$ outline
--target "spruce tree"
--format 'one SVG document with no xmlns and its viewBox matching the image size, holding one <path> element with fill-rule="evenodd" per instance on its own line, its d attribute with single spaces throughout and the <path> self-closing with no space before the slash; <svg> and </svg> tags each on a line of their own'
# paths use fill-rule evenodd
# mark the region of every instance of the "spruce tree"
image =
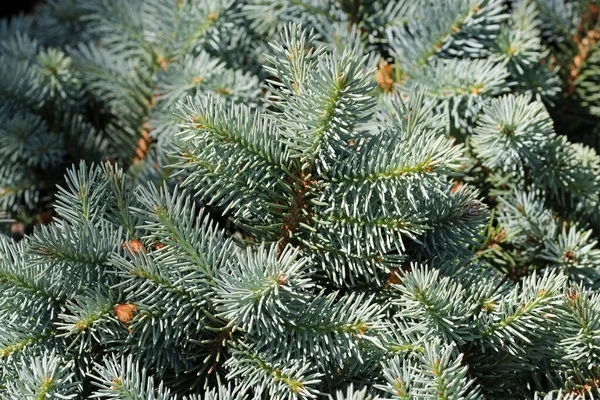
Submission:
<svg viewBox="0 0 600 400">
<path fill-rule="evenodd" d="M 600 185 L 597 128 L 598 3 L 586 0 L 271 1 L 55 0 L 31 15 L 0 24 L 0 202 L 0 223 L 18 221 L 32 231 L 19 238 L 0 234 L 0 398 L 147 399 L 431 399 L 588 399 L 600 391 L 600 251 L 597 246 Z"/>
</svg>

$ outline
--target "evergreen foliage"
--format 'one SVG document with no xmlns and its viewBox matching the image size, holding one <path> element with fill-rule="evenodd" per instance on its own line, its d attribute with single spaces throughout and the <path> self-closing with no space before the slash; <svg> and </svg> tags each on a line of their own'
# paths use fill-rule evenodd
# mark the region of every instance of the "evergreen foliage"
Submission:
<svg viewBox="0 0 600 400">
<path fill-rule="evenodd" d="M 598 242 L 600 189 L 598 66 L 600 30 L 596 0 L 424 0 L 420 1 L 236 0 L 52 0 L 31 15 L 0 22 L 0 223 L 8 227 L 0 242 L 0 399 L 352 399 L 588 399 L 600 395 L 600 252 Z"/>
<path fill-rule="evenodd" d="M 173 131 L 173 104 L 187 95 L 199 92 L 212 92 L 233 103 L 242 102 L 256 105 L 260 95 L 259 66 L 237 2 L 197 2 L 108 0 L 96 1 L 58 0 L 47 3 L 32 17 L 16 17 L 0 25 L 0 117 L 2 121 L 0 140 L 0 202 L 3 210 L 29 226 L 40 220 L 40 212 L 50 212 L 55 185 L 62 182 L 66 168 L 79 160 L 95 161 L 112 160 L 124 166 L 139 164 L 132 174 L 132 180 L 141 174 L 145 179 L 163 180 L 159 167 L 165 163 L 163 145 Z M 41 215 L 42 223 L 49 215 Z"/>
</svg>

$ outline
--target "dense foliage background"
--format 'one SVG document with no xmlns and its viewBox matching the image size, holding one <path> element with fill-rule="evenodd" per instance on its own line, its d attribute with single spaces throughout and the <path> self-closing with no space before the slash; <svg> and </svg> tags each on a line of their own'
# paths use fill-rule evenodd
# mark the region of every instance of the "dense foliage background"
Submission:
<svg viewBox="0 0 600 400">
<path fill-rule="evenodd" d="M 263 398 L 410 399 L 577 399 L 598 397 L 600 385 L 600 252 L 598 248 L 600 193 L 600 4 L 595 0 L 227 0 L 49 0 L 30 13 L 0 20 L 0 398 L 213 399 Z"/>
</svg>

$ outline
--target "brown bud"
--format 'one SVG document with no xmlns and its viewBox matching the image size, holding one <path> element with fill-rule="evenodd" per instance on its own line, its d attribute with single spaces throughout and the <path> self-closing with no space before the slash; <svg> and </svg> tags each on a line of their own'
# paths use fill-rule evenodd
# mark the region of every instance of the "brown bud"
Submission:
<svg viewBox="0 0 600 400">
<path fill-rule="evenodd" d="M 460 190 L 463 185 L 462 182 L 458 181 L 454 181 L 453 185 L 451 189 L 451 193 L 455 193 Z"/>
<path fill-rule="evenodd" d="M 51 222 L 53 217 L 51 211 L 45 211 L 40 214 L 39 219 L 40 223 L 45 225 Z"/>
<path fill-rule="evenodd" d="M 578 298 L 580 294 L 577 288 L 573 287 L 569 287 L 566 292 L 566 297 L 573 302 Z"/>
<path fill-rule="evenodd" d="M 23 223 L 17 222 L 13 222 L 10 227 L 10 231 L 11 235 L 17 236 L 21 236 L 21 237 L 25 235 L 25 227 Z"/>
<path fill-rule="evenodd" d="M 288 282 L 288 278 L 286 274 L 281 271 L 279 277 L 278 276 L 278 281 L 277 283 L 278 287 L 285 286 Z"/>
<path fill-rule="evenodd" d="M 115 390 L 122 385 L 122 378 L 120 377 L 118 378 L 116 378 L 112 379 L 113 386 L 112 384 L 109 389 L 111 390 Z"/>
<path fill-rule="evenodd" d="M 377 80 L 381 89 L 385 92 L 389 92 L 392 88 L 394 83 L 392 71 L 392 65 L 382 63 L 379 67 L 377 74 Z"/>
<path fill-rule="evenodd" d="M 136 239 L 137 240 L 132 240 L 128 242 L 123 242 L 123 247 L 127 249 L 133 254 L 139 254 L 140 251 L 146 253 L 146 250 L 144 246 L 140 241 Z"/>
<path fill-rule="evenodd" d="M 137 307 L 133 304 L 119 304 L 114 307 L 113 311 L 119 320 L 120 322 L 128 324 L 133 318 L 133 314 L 137 311 Z"/>
<path fill-rule="evenodd" d="M 575 255 L 573 251 L 572 250 L 569 250 L 565 253 L 564 257 L 566 260 L 570 260 L 575 261 Z"/>
</svg>

